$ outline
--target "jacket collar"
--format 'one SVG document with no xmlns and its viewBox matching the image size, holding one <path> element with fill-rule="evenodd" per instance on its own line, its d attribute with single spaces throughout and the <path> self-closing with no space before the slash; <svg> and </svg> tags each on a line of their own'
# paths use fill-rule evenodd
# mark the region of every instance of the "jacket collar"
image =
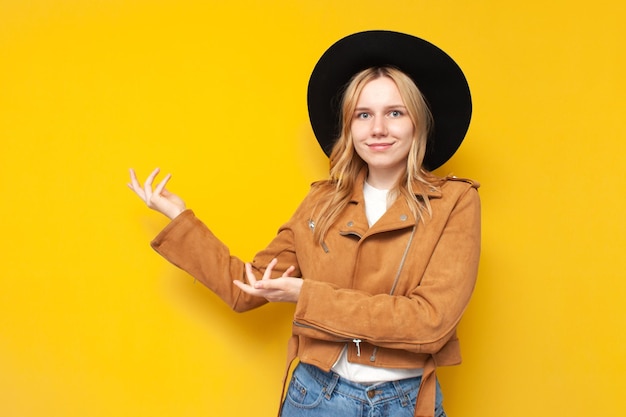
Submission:
<svg viewBox="0 0 626 417">
<path fill-rule="evenodd" d="M 341 233 L 345 235 L 356 235 L 360 237 L 371 234 L 385 231 L 401 229 L 414 226 L 417 222 L 411 211 L 409 206 L 404 198 L 398 198 L 388 209 L 378 222 L 369 229 L 365 211 L 365 206 L 363 188 L 367 173 L 367 169 L 363 169 L 357 177 L 350 201 L 346 211 L 340 220 L 344 224 L 340 224 Z M 440 198 L 442 193 L 433 187 L 427 191 L 428 198 Z M 415 184 L 416 188 L 422 185 Z"/>
<path fill-rule="evenodd" d="M 359 173 L 356 180 L 355 185 L 353 189 L 351 198 L 350 202 L 356 204 L 364 204 L 363 189 L 367 174 L 367 168 L 363 168 Z M 431 186 L 426 191 L 426 195 L 430 198 L 440 198 L 442 195 L 441 191 L 437 190 L 436 188 Z M 423 184 L 413 181 L 414 189 L 419 189 L 423 187 Z"/>
</svg>

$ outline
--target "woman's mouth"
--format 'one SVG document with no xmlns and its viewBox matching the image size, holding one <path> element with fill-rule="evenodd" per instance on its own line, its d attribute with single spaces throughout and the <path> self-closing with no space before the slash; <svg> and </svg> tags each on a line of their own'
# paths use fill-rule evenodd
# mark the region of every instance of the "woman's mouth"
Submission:
<svg viewBox="0 0 626 417">
<path fill-rule="evenodd" d="M 390 143 L 371 143 L 367 145 L 369 149 L 370 149 L 374 151 L 383 151 L 388 149 L 394 144 Z"/>
</svg>

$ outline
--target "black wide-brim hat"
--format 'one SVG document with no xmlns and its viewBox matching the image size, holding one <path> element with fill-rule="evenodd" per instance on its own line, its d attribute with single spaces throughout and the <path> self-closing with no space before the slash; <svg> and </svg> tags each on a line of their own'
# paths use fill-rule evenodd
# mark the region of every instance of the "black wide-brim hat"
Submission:
<svg viewBox="0 0 626 417">
<path fill-rule="evenodd" d="M 341 39 L 331 46 L 320 58 L 311 75 L 308 86 L 308 104 L 309 116 L 315 136 L 326 155 L 330 155 L 332 148 L 340 133 L 340 109 L 343 90 L 352 77 L 358 72 L 371 67 L 392 66 L 407 74 L 415 83 L 424 96 L 432 114 L 434 123 L 428 138 L 424 167 L 429 170 L 433 170 L 444 164 L 458 149 L 464 138 L 469 126 L 472 110 L 471 96 L 467 81 L 462 71 L 453 59 L 438 47 L 418 37 L 393 31 L 374 30 L 356 33 Z"/>
</svg>

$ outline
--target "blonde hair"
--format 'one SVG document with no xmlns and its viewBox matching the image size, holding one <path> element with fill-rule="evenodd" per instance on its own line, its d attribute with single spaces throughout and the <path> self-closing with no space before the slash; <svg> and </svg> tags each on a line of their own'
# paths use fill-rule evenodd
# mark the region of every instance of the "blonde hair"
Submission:
<svg viewBox="0 0 626 417">
<path fill-rule="evenodd" d="M 409 116 L 415 128 L 413 140 L 407 159 L 405 171 L 389 194 L 389 199 L 394 200 L 400 196 L 405 197 L 414 216 L 423 222 L 425 214 L 432 215 L 431 207 L 427 194 L 428 189 L 438 188 L 439 179 L 424 168 L 423 164 L 429 130 L 432 125 L 432 116 L 423 96 L 411 78 L 395 67 L 373 67 L 357 73 L 348 83 L 342 98 L 340 119 L 341 125 L 341 133 L 332 150 L 330 157 L 330 177 L 325 183 L 324 189 L 329 191 L 326 198 L 320 202 L 320 214 L 315 223 L 315 238 L 322 244 L 327 232 L 350 201 L 352 191 L 359 173 L 368 165 L 359 157 L 354 148 L 351 127 L 352 118 L 361 92 L 365 85 L 376 78 L 389 77 L 397 86 Z"/>
</svg>

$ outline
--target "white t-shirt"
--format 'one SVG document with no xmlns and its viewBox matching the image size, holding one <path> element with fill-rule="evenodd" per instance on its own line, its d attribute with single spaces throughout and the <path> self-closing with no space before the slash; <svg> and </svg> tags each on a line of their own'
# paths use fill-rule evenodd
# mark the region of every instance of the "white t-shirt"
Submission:
<svg viewBox="0 0 626 417">
<path fill-rule="evenodd" d="M 422 368 L 410 369 L 399 369 L 383 368 L 347 362 L 347 348 L 344 348 L 337 362 L 333 365 L 332 370 L 344 378 L 354 382 L 366 384 L 372 384 L 403 379 L 422 375 Z M 388 190 L 380 190 L 373 187 L 365 181 L 363 192 L 364 192 L 365 210 L 368 221 L 370 227 L 380 219 L 387 210 L 387 200 Z"/>
</svg>

